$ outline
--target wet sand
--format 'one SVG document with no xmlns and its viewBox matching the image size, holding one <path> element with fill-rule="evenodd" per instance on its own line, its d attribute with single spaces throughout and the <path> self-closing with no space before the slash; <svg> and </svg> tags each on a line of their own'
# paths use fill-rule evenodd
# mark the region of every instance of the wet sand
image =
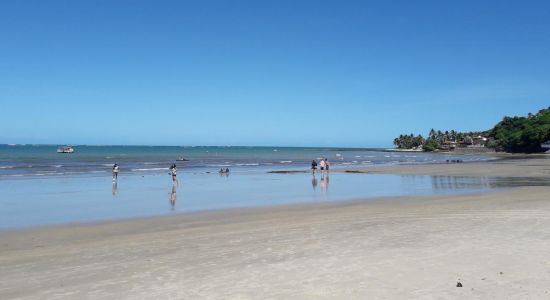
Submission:
<svg viewBox="0 0 550 300">
<path fill-rule="evenodd" d="M 495 192 L 462 196 L 410 197 L 336 203 L 279 206 L 271 208 L 241 209 L 83 225 L 68 225 L 22 230 L 0 232 L 0 299 L 150 299 L 158 298 L 203 299 L 428 299 L 436 298 L 523 299 L 550 298 L 550 264 L 550 187 L 522 187 Z M 402 174 L 416 170 L 421 174 L 437 175 L 522 176 L 549 176 L 550 159 L 535 159 L 486 163 L 384 168 L 382 172 Z M 456 287 L 458 281 L 464 287 Z"/>
<path fill-rule="evenodd" d="M 419 175 L 446 176 L 490 176 L 513 177 L 550 177 L 550 155 L 535 155 L 527 156 L 514 155 L 509 155 L 501 159 L 493 161 L 481 162 L 453 163 L 432 164 L 418 165 L 409 165 L 373 167 L 358 167 L 338 171 L 340 172 L 351 172 L 377 174 Z"/>
</svg>

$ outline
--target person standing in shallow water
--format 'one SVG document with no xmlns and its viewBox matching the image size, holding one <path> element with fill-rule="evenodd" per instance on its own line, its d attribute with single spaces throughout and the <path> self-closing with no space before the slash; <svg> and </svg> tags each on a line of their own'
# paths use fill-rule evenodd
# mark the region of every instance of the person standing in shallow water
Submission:
<svg viewBox="0 0 550 300">
<path fill-rule="evenodd" d="M 177 172 L 176 164 L 172 164 L 170 168 L 170 173 L 168 174 L 171 174 L 173 182 L 177 181 L 176 180 Z"/>
<path fill-rule="evenodd" d="M 328 159 L 326 158 L 324 159 L 325 163 L 325 168 L 328 175 L 329 169 L 330 164 Z"/>
<path fill-rule="evenodd" d="M 312 160 L 311 166 L 312 174 L 315 174 L 315 170 L 317 169 L 317 164 L 316 160 Z"/>
<path fill-rule="evenodd" d="M 115 163 L 112 170 L 113 180 L 114 181 L 116 181 L 118 177 L 119 169 L 119 168 L 118 164 Z"/>
<path fill-rule="evenodd" d="M 326 166 L 325 161 L 324 159 L 321 159 L 319 164 L 320 166 L 321 174 L 324 174 L 325 166 Z"/>
</svg>

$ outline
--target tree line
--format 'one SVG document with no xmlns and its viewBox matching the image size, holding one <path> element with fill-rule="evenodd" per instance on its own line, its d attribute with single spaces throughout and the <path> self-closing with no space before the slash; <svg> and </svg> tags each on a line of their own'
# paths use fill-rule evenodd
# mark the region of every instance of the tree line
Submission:
<svg viewBox="0 0 550 300">
<path fill-rule="evenodd" d="M 427 139 L 420 135 L 409 134 L 401 135 L 393 140 L 393 144 L 400 149 L 419 149 L 421 146 L 424 151 L 433 151 L 439 149 L 448 149 L 452 146 L 463 147 L 477 143 L 481 146 L 493 148 L 498 151 L 503 151 L 515 153 L 531 153 L 542 152 L 541 144 L 550 140 L 550 107 L 539 111 L 535 114 L 529 113 L 527 117 L 505 117 L 491 129 L 486 131 L 460 132 L 454 130 L 446 131 L 431 129 L 428 134 Z M 482 141 L 478 137 L 483 137 Z"/>
<path fill-rule="evenodd" d="M 489 146 L 495 147 L 497 151 L 503 151 L 515 153 L 531 153 L 542 152 L 541 144 L 550 140 L 550 107 L 540 110 L 535 114 L 529 113 L 527 117 L 504 117 L 502 121 L 497 124 L 494 128 L 488 131 L 488 136 L 494 140 L 494 144 Z"/>
</svg>

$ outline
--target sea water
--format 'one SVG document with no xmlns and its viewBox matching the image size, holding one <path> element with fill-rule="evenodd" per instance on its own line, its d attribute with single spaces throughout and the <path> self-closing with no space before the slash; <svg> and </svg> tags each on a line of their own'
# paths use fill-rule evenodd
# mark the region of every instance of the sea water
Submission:
<svg viewBox="0 0 550 300">
<path fill-rule="evenodd" d="M 164 174 L 172 163 L 176 163 L 178 167 L 199 172 L 217 172 L 221 167 L 239 171 L 308 169 L 313 159 L 327 158 L 333 168 L 390 164 L 436 163 L 459 159 L 465 162 L 494 159 L 493 157 L 485 155 L 467 155 L 439 154 L 416 152 L 385 152 L 375 149 L 275 147 L 217 147 L 193 146 L 74 146 L 75 152 L 70 154 L 56 153 L 57 145 L 0 145 L 0 177 L 47 176 L 94 174 L 104 176 L 111 171 L 113 164 L 118 163 L 122 174 Z M 189 161 L 178 161 L 181 157 Z"/>
<path fill-rule="evenodd" d="M 454 194 L 493 190 L 497 188 L 510 186 L 514 180 L 503 182 L 500 178 L 431 176 L 410 176 L 333 173 L 312 175 L 308 170 L 312 159 L 328 158 L 332 169 L 343 169 L 348 167 L 399 164 L 440 163 L 453 159 L 472 161 L 494 159 L 488 156 L 417 153 L 394 153 L 367 149 L 257 147 L 159 147 L 137 146 L 75 146 L 75 154 L 58 154 L 55 146 L 0 146 L 0 229 L 17 228 L 49 224 L 97 221 L 243 207 L 269 206 L 296 203 L 308 203 L 401 196 Z M 118 179 L 114 183 L 110 175 L 113 163 L 119 164 L 121 169 Z M 173 182 L 167 168 L 173 163 L 178 165 L 177 182 Z M 218 174 L 219 168 L 230 168 L 230 174 Z M 299 171 L 295 173 L 269 173 L 278 170 Z M 176 161 L 180 157 L 189 160 L 184 162 Z"/>
</svg>

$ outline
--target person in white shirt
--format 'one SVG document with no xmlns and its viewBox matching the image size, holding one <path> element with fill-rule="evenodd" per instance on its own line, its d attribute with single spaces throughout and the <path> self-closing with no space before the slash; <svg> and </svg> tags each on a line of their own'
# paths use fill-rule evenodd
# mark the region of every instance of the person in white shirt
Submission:
<svg viewBox="0 0 550 300">
<path fill-rule="evenodd" d="M 117 180 L 118 175 L 119 171 L 119 167 L 118 164 L 115 163 L 112 170 L 113 179 L 114 181 Z"/>
</svg>

